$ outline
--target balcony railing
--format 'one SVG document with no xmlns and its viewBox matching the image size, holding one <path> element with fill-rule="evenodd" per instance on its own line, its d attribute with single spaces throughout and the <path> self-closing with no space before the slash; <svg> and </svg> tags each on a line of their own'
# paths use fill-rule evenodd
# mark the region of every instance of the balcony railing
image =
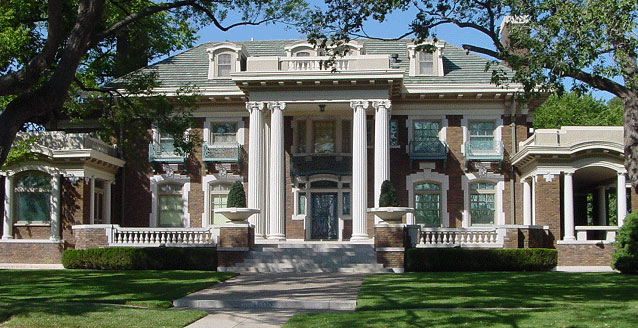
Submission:
<svg viewBox="0 0 638 328">
<path fill-rule="evenodd" d="M 465 143 L 465 167 L 467 168 L 469 160 L 470 161 L 499 162 L 499 166 L 502 164 L 503 158 L 504 149 L 502 141 L 490 140 L 476 140 L 474 141 L 470 140 Z"/>
<path fill-rule="evenodd" d="M 118 225 L 113 225 L 108 236 L 109 246 L 113 246 L 118 247 L 122 246 L 131 247 L 156 247 L 160 246 L 185 247 L 212 247 L 216 245 L 220 230 L 212 227 L 208 228 L 123 228 Z"/>
<path fill-rule="evenodd" d="M 410 156 L 411 159 L 447 159 L 448 148 L 446 144 L 437 138 L 428 138 L 426 139 L 414 139 L 409 142 Z"/>
<path fill-rule="evenodd" d="M 204 162 L 239 162 L 241 153 L 239 144 L 203 144 L 202 149 L 202 158 Z"/>
<path fill-rule="evenodd" d="M 283 58 L 281 59 L 282 67 L 287 67 L 287 71 L 319 71 L 336 69 L 338 71 L 349 71 L 351 59 L 335 59 L 334 61 L 330 62 L 328 57 L 319 56 L 321 57 L 299 57 Z"/>
<path fill-rule="evenodd" d="M 504 238 L 505 230 L 497 228 L 429 228 L 424 227 L 420 229 L 419 242 L 416 246 L 420 248 L 434 248 L 457 247 L 476 247 L 491 248 L 502 247 Z"/>
<path fill-rule="evenodd" d="M 170 143 L 150 143 L 149 146 L 149 162 L 168 163 L 183 163 L 187 155 L 185 154 L 180 154 L 175 148 L 174 144 Z"/>
<path fill-rule="evenodd" d="M 37 138 L 36 145 L 47 148 L 51 150 L 77 150 L 88 149 L 109 155 L 113 157 L 118 157 L 117 150 L 114 146 L 108 144 L 94 137 L 88 133 L 67 133 L 60 131 L 52 131 L 48 132 L 24 133 L 19 133 L 16 138 L 16 141 L 33 137 Z"/>
<path fill-rule="evenodd" d="M 576 226 L 575 229 L 576 233 L 576 237 L 578 241 L 596 240 L 602 240 L 611 242 L 615 241 L 616 233 L 619 228 L 618 226 Z"/>
</svg>

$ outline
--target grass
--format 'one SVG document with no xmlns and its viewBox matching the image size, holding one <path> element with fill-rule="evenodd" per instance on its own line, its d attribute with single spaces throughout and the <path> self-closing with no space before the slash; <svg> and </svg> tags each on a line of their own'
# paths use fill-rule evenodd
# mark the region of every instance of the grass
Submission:
<svg viewBox="0 0 638 328">
<path fill-rule="evenodd" d="M 287 323 L 287 327 L 465 327 L 638 327 L 638 277 L 611 273 L 510 272 L 445 273 L 409 273 L 398 275 L 373 275 L 366 277 L 358 296 L 357 312 L 347 313 L 325 313 L 296 315 Z M 482 310 L 478 308 L 502 308 L 498 310 Z M 477 310 L 457 310 L 460 308 L 476 308 Z"/>
<path fill-rule="evenodd" d="M 204 316 L 205 312 L 167 310 L 171 305 L 171 301 L 234 276 L 234 274 L 205 271 L 96 271 L 74 270 L 0 270 L 0 320 L 3 326 L 34 327 L 117 327 L 181 327 Z"/>
</svg>

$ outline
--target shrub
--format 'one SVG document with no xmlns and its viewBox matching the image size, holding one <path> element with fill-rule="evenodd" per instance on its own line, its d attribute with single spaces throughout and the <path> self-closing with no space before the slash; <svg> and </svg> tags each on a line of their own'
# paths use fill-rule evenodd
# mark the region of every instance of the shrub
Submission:
<svg viewBox="0 0 638 328">
<path fill-rule="evenodd" d="M 398 207 L 399 205 L 398 199 L 394 188 L 391 182 L 385 179 L 381 186 L 381 191 L 379 201 L 379 207 Z"/>
<path fill-rule="evenodd" d="M 407 251 L 406 256 L 406 270 L 418 272 L 439 271 L 549 271 L 557 265 L 557 251 L 553 249 L 532 248 L 526 249 L 473 249 L 451 248 L 434 248 L 430 249 L 422 248 L 415 248 Z"/>
<path fill-rule="evenodd" d="M 163 247 L 145 248 L 123 247 L 115 247 L 113 248 L 96 248 L 84 250 L 67 250 L 63 253 L 62 262 L 65 268 L 70 269 L 124 270 L 208 270 L 215 271 L 217 268 L 217 256 L 216 249 L 206 248 L 179 248 L 175 247 L 169 248 Z"/>
<path fill-rule="evenodd" d="M 615 250 L 612 254 L 612 260 L 611 267 L 623 273 L 630 274 L 634 274 L 638 273 L 638 213 L 630 213 L 625 219 L 622 227 L 618 230 L 615 243 L 614 241 Z"/>
<path fill-rule="evenodd" d="M 243 187 L 242 183 L 240 181 L 236 181 L 232 186 L 228 194 L 227 207 L 232 208 L 230 207 L 239 208 L 246 208 L 246 196 Z"/>
</svg>

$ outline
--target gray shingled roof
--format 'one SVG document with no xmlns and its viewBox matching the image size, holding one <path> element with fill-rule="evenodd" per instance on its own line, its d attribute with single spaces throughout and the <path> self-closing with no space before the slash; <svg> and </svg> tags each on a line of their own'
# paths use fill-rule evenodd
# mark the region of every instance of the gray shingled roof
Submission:
<svg viewBox="0 0 638 328">
<path fill-rule="evenodd" d="M 405 70 L 404 84 L 420 84 L 424 83 L 441 84 L 489 84 L 491 79 L 491 71 L 484 71 L 488 60 L 472 53 L 467 54 L 465 50 L 446 42 L 443 55 L 445 75 L 441 77 L 435 76 L 408 76 L 409 62 L 407 46 L 414 43 L 409 39 L 390 41 L 362 39 L 357 42 L 363 42 L 365 54 L 399 54 L 399 67 Z M 144 69 L 152 69 L 156 71 L 162 87 L 178 87 L 188 85 L 193 85 L 199 87 L 212 87 L 233 86 L 234 84 L 231 80 L 219 79 L 208 79 L 208 55 L 205 50 L 222 42 L 208 42 L 192 48 L 151 65 Z M 250 57 L 269 56 L 285 56 L 285 46 L 301 40 L 269 40 L 267 41 L 240 41 L 232 43 L 244 45 Z M 508 73 L 512 70 L 505 68 Z"/>
</svg>

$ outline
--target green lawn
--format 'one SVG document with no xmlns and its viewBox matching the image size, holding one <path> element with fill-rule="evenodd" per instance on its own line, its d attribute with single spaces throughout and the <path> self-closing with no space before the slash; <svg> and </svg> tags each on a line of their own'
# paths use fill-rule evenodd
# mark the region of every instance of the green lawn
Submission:
<svg viewBox="0 0 638 328">
<path fill-rule="evenodd" d="M 202 317 L 206 313 L 199 311 L 182 311 L 165 309 L 171 306 L 171 301 L 234 276 L 234 274 L 205 271 L 96 271 L 74 270 L 0 270 L 0 320 L 3 326 L 34 327 L 181 327 Z"/>
<path fill-rule="evenodd" d="M 487 327 L 638 327 L 638 277 L 611 273 L 570 273 L 548 272 L 529 273 L 507 272 L 482 272 L 478 273 L 417 273 L 374 275 L 366 277 L 358 297 L 357 311 L 350 313 L 324 313 L 296 315 L 287 323 L 287 327 Z M 459 311 L 458 308 L 507 308 L 504 310 L 483 310 Z M 434 310 L 418 310 L 431 307 Z"/>
</svg>

